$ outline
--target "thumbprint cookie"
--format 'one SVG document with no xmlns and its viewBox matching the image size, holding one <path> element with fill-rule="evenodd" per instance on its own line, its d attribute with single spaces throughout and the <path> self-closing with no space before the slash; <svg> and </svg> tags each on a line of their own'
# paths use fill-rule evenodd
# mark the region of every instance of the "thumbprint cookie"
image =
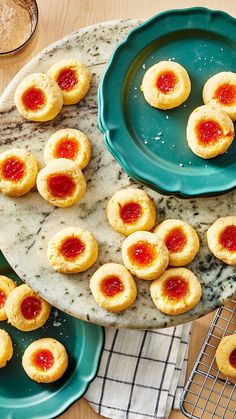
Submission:
<svg viewBox="0 0 236 419">
<path fill-rule="evenodd" d="M 229 265 L 236 265 L 236 216 L 229 216 L 227 217 L 219 218 L 211 225 L 207 232 L 207 240 L 208 246 L 211 251 L 215 257 L 221 260 L 225 263 Z"/>
<path fill-rule="evenodd" d="M 167 109 L 171 109 L 180 105 L 188 98 L 191 90 L 191 83 L 187 71 L 178 63 L 170 61 L 162 61 L 149 68 L 145 74 L 142 82 L 141 89 L 147 102 L 152 106 L 156 108 L 165 110 Z"/>
<path fill-rule="evenodd" d="M 56 381 L 62 377 L 66 370 L 68 366 L 68 356 L 65 348 L 60 342 L 55 339 L 51 338 L 42 338 L 31 343 L 26 349 L 23 355 L 22 360 L 22 365 L 27 375 L 33 380 L 39 383 L 51 383 Z"/>
<path fill-rule="evenodd" d="M 173 268 L 166 270 L 157 280 L 153 281 L 150 287 L 151 297 L 156 307 L 163 313 L 171 315 L 176 315 L 187 312 L 196 306 L 201 299 L 202 291 L 201 285 L 194 273 L 186 268 Z"/>
<path fill-rule="evenodd" d="M 185 265 L 189 263 L 193 260 L 197 253 L 199 249 L 199 241 L 198 236 L 196 232 L 192 226 L 185 222 L 177 219 L 169 219 L 164 221 L 159 225 L 158 225 L 154 231 L 164 242 L 169 252 L 169 265 L 174 266 L 181 266 Z"/>
<path fill-rule="evenodd" d="M 119 312 L 124 310 L 131 306 L 134 302 L 137 296 L 137 287 L 134 279 L 130 272 L 122 265 L 115 263 L 108 263 L 101 266 L 93 275 L 90 280 L 90 285 L 91 291 L 96 302 L 100 306 L 104 309 L 111 312 Z"/>
<path fill-rule="evenodd" d="M 98 245 L 96 239 L 90 232 L 77 227 L 68 227 L 61 230 L 52 237 L 48 244 L 47 251 L 47 256 L 52 267 L 58 272 L 67 274 L 78 273 L 86 270 L 94 264 L 97 259 L 98 253 Z"/>
<path fill-rule="evenodd" d="M 86 191 L 86 180 L 81 170 L 75 162 L 71 160 L 63 158 L 61 158 L 52 161 L 38 173 L 37 184 L 38 191 L 43 198 L 51 204 L 60 207 L 69 207 L 81 199 L 84 195 Z"/>
<path fill-rule="evenodd" d="M 47 74 L 54 79 L 61 90 L 63 97 L 63 101 L 65 105 L 70 105 L 78 103 L 87 93 L 90 87 L 91 81 L 91 76 L 87 68 L 84 64 L 77 60 L 69 59 L 63 59 L 51 66 Z"/>
<path fill-rule="evenodd" d="M 88 164 L 91 157 L 92 147 L 90 142 L 85 134 L 78 130 L 74 129 L 67 128 L 56 131 L 49 139 L 46 144 L 44 151 L 44 160 L 45 164 L 49 164 L 52 160 L 60 158 L 64 158 L 72 160 L 76 162 L 81 170 L 85 168 Z"/>
<path fill-rule="evenodd" d="M 154 203 L 144 190 L 137 189 L 124 189 L 117 192 L 112 196 L 107 205 L 107 217 L 109 222 L 114 229 L 114 230 L 127 236 L 132 233 L 139 230 L 149 230 L 154 227 L 156 219 L 156 211 Z"/>
<path fill-rule="evenodd" d="M 234 121 L 236 120 L 236 73 L 230 72 L 221 72 L 217 74 L 208 79 L 204 86 L 203 91 L 203 100 L 205 104 L 210 103 L 208 102 L 214 103 L 219 105 L 226 111 L 230 118 Z"/>
<path fill-rule="evenodd" d="M 15 104 L 20 114 L 25 118 L 29 120 L 42 122 L 51 120 L 57 116 L 61 109 L 63 104 L 63 97 L 60 89 L 55 81 L 44 73 L 35 73 L 25 77 L 20 83 L 16 89 L 14 99 Z"/>
<path fill-rule="evenodd" d="M 45 324 L 48 319 L 51 310 L 51 306 L 45 301 L 27 285 L 23 284 L 15 288 L 9 295 L 6 301 L 5 305 L 5 309 L 8 321 L 11 325 L 22 331 L 31 331 L 39 328 Z"/>
<path fill-rule="evenodd" d="M 159 237 L 156 234 L 144 231 L 139 231 L 132 234 L 125 239 L 122 246 L 122 256 L 124 264 L 131 272 L 134 275 L 141 279 L 148 280 L 152 280 L 157 278 L 164 272 L 168 265 L 169 261 L 169 252 L 163 240 Z"/>
<path fill-rule="evenodd" d="M 230 146 L 234 138 L 234 126 L 232 121 L 228 115 L 223 109 L 216 105 L 207 104 L 209 105 L 204 105 L 197 108 L 191 113 L 187 125 L 187 141 L 190 148 L 196 155 L 205 159 L 212 158 L 224 153 Z"/>
<path fill-rule="evenodd" d="M 231 378 L 236 379 L 236 335 L 234 334 L 232 335 L 224 336 L 220 342 L 217 348 L 215 356 L 216 356 L 216 363 L 219 370 L 222 374 Z"/>
<path fill-rule="evenodd" d="M 16 286 L 16 283 L 11 279 L 5 276 L 0 275 L 0 321 L 6 320 L 7 318 L 5 310 L 5 303 L 9 295 L 13 290 Z"/>
<path fill-rule="evenodd" d="M 13 348 L 12 341 L 10 336 L 5 330 L 1 329 L 0 330 L 0 368 L 5 367 L 8 361 L 12 358 L 13 354 Z"/>
<path fill-rule="evenodd" d="M 35 158 L 32 154 L 25 150 L 21 149 L 14 148 L 4 152 L 0 154 L 0 191 L 5 195 L 12 197 L 18 197 L 26 194 L 34 187 L 36 183 L 36 179 L 38 172 L 38 166 L 37 162 Z"/>
</svg>

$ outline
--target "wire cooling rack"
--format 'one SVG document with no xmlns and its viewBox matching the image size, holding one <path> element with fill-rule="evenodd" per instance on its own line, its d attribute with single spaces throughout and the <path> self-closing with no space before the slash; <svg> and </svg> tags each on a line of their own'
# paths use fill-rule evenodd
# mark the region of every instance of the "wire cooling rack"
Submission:
<svg viewBox="0 0 236 419">
<path fill-rule="evenodd" d="M 236 300 L 233 300 L 225 306 L 218 309 L 212 323 L 187 383 L 182 395 L 180 404 L 182 412 L 185 416 L 195 419 L 231 419 L 236 418 L 236 381 L 223 376 L 218 369 L 215 360 L 215 353 L 219 343 L 223 336 L 230 335 L 236 333 Z"/>
</svg>

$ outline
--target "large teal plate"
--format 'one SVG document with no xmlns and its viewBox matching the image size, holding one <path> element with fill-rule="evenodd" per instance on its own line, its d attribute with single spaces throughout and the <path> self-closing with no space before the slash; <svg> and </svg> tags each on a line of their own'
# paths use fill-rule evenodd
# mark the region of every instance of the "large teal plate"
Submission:
<svg viewBox="0 0 236 419">
<path fill-rule="evenodd" d="M 102 327 L 87 323 L 72 317 L 58 310 L 53 309 L 50 318 L 44 327 L 32 332 L 21 332 L 4 322 L 0 322 L 0 327 L 8 331 L 13 340 L 14 348 L 14 353 L 13 357 L 6 366 L 0 370 L 0 419 L 24 419 L 28 418 L 41 419 L 51 419 L 61 414 L 74 402 L 83 396 L 87 389 L 89 384 L 96 375 L 104 342 L 104 331 Z M 25 373 L 21 365 L 21 361 L 22 355 L 25 349 L 32 341 L 44 337 L 52 337 L 57 339 L 66 347 L 69 358 L 69 365 L 67 370 L 63 377 L 58 381 L 52 384 L 38 384 L 29 379 Z M 15 280 L 20 284 L 22 282 L 12 269 L 0 251 L 0 274 L 8 276 Z"/>
<path fill-rule="evenodd" d="M 131 177 L 162 193 L 179 195 L 185 197 L 217 194 L 232 190 L 236 185 L 236 140 L 225 154 L 213 159 L 205 160 L 194 155 L 187 145 L 185 132 L 188 118 L 194 108 L 203 104 L 201 95 L 204 84 L 213 74 L 223 71 L 236 71 L 236 40 L 235 19 L 225 13 L 201 8 L 191 8 L 189 9 L 167 11 L 155 16 L 130 32 L 126 38 L 114 51 L 100 85 L 98 98 L 99 106 L 99 126 L 104 135 L 107 147 L 123 168 Z M 140 87 L 145 71 L 156 62 L 170 59 L 180 63 L 188 70 L 192 84 L 192 91 L 187 101 L 179 107 L 169 111 L 160 111 L 148 105 L 140 91 Z"/>
</svg>

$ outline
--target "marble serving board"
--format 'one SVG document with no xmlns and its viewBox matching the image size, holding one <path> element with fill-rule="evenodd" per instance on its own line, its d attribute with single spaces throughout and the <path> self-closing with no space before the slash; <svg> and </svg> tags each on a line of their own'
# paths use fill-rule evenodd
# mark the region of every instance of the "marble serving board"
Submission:
<svg viewBox="0 0 236 419">
<path fill-rule="evenodd" d="M 102 136 L 97 127 L 97 90 L 99 81 L 113 49 L 138 22 L 137 20 L 107 22 L 77 31 L 45 49 L 24 67 L 11 82 L 0 99 L 0 152 L 15 147 L 25 148 L 35 154 L 41 168 L 43 164 L 42 158 L 44 146 L 50 135 L 58 129 L 67 127 L 80 129 L 87 134 L 93 145 L 93 154 L 90 164 L 84 172 L 87 182 L 87 192 L 84 198 L 74 206 L 65 209 L 53 207 L 41 198 L 36 190 L 23 197 L 16 199 L 0 196 L 0 248 L 17 274 L 51 304 L 68 313 L 79 318 L 102 325 L 143 329 L 168 327 L 190 321 L 211 311 L 232 297 L 236 290 L 236 276 L 235 269 L 220 262 L 207 249 L 205 234 L 210 224 L 219 217 L 235 214 L 236 193 L 232 192 L 226 195 L 210 198 L 182 200 L 171 196 L 163 196 L 151 190 L 144 188 L 155 201 L 159 222 L 167 218 L 179 218 L 193 224 L 200 236 L 201 248 L 194 262 L 189 266 L 201 281 L 203 288 L 202 300 L 194 309 L 185 314 L 177 316 L 167 316 L 157 310 L 151 300 L 148 281 L 137 280 L 138 288 L 138 298 L 131 308 L 119 314 L 108 313 L 96 305 L 89 288 L 89 280 L 94 271 L 103 263 L 112 262 L 122 263 L 121 248 L 124 237 L 113 231 L 106 218 L 105 209 L 108 200 L 115 191 L 128 186 L 143 188 L 127 176 L 105 148 Z M 46 71 L 51 64 L 61 59 L 71 57 L 83 61 L 89 68 L 92 74 L 92 86 L 86 98 L 77 105 L 64 107 L 56 119 L 47 123 L 38 123 L 27 121 L 21 117 L 14 106 L 13 97 L 16 86 L 23 77 L 32 72 Z M 46 255 L 47 242 L 56 232 L 66 226 L 78 226 L 90 230 L 97 238 L 99 245 L 99 258 L 95 265 L 85 272 L 74 275 L 64 275 L 56 273 L 49 264 Z"/>
</svg>

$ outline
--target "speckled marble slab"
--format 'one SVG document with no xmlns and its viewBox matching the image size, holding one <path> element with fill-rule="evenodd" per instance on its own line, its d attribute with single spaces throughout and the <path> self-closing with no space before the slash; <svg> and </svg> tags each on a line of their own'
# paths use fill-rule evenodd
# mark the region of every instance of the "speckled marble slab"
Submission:
<svg viewBox="0 0 236 419">
<path fill-rule="evenodd" d="M 79 203 L 67 209 L 55 208 L 42 199 L 36 190 L 23 197 L 14 199 L 0 196 L 0 248 L 18 275 L 51 303 L 62 310 L 82 319 L 103 325 L 110 325 L 118 327 L 143 328 L 162 328 L 190 321 L 211 311 L 217 306 L 222 304 L 236 292 L 236 273 L 235 268 L 227 266 L 216 259 L 207 249 L 205 235 L 208 226 L 219 217 L 235 214 L 236 192 L 213 198 L 182 200 L 172 197 L 165 197 L 151 190 L 145 189 L 154 199 L 157 208 L 159 221 L 168 218 L 180 218 L 193 224 L 199 233 L 201 240 L 201 249 L 195 261 L 189 266 L 199 278 L 203 286 L 203 297 L 197 307 L 185 314 L 177 316 L 168 316 L 161 313 L 155 308 L 150 297 L 148 281 L 137 281 L 139 291 L 137 300 L 131 308 L 119 314 L 108 313 L 96 305 L 89 289 L 89 278 L 100 265 L 107 262 L 121 262 L 121 245 L 124 237 L 113 231 L 106 219 L 105 212 L 107 201 L 114 192 L 126 186 L 143 187 L 132 182 L 113 159 L 103 144 L 103 139 L 97 127 L 97 88 L 102 73 L 115 45 L 139 22 L 135 20 L 108 22 L 80 30 L 47 48 L 26 65 L 11 82 L 0 99 L 0 152 L 16 146 L 30 150 L 37 158 L 41 167 L 43 166 L 42 156 L 45 143 L 54 130 L 67 127 L 80 129 L 86 133 L 93 143 L 93 154 L 91 162 L 85 172 L 88 188 L 86 195 Z M 16 110 L 13 101 L 13 96 L 16 86 L 23 77 L 32 72 L 47 71 L 50 65 L 60 59 L 65 57 L 78 58 L 89 66 L 93 77 L 92 86 L 87 96 L 79 105 L 65 107 L 55 120 L 47 123 L 36 123 L 24 120 Z M 99 243 L 99 257 L 97 263 L 85 273 L 67 276 L 57 273 L 49 266 L 46 255 L 47 242 L 58 230 L 69 225 L 80 226 L 93 232 Z"/>
</svg>

